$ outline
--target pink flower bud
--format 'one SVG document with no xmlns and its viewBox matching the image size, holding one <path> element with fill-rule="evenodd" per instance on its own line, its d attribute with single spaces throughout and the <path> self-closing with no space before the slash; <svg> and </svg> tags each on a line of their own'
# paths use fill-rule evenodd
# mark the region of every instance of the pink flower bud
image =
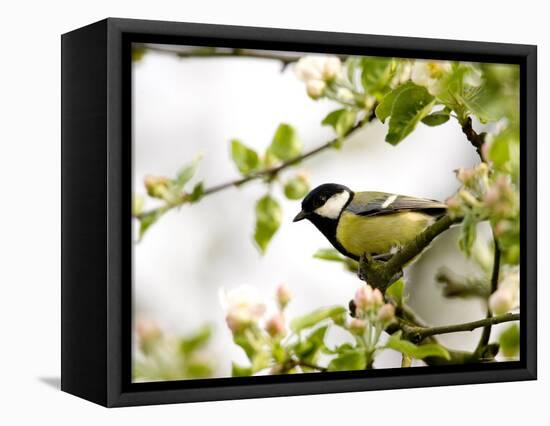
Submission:
<svg viewBox="0 0 550 426">
<path fill-rule="evenodd" d="M 374 301 L 373 290 L 369 285 L 366 285 L 361 287 L 357 290 L 355 294 L 354 301 L 356 308 L 357 312 L 364 312 L 368 310 L 372 307 Z"/>
<path fill-rule="evenodd" d="M 379 306 L 383 305 L 384 301 L 384 298 L 381 292 L 377 287 L 376 289 L 374 289 L 372 293 L 373 299 L 373 303 L 375 306 Z"/>
<path fill-rule="evenodd" d="M 394 305 L 387 303 L 382 306 L 379 310 L 377 315 L 377 319 L 382 322 L 385 323 L 390 323 L 388 322 L 394 321 L 393 320 L 395 316 L 395 309 Z"/>
<path fill-rule="evenodd" d="M 457 177 L 461 182 L 466 183 L 468 182 L 475 177 L 475 171 L 471 169 L 465 169 L 461 168 L 456 171 Z"/>
<path fill-rule="evenodd" d="M 493 186 L 488 189 L 484 195 L 484 196 L 483 200 L 486 207 L 492 207 L 496 205 L 499 202 L 500 198 L 500 192 L 498 188 L 494 186 Z"/>
<path fill-rule="evenodd" d="M 495 226 L 493 231 L 495 236 L 498 237 L 502 236 L 505 233 L 510 229 L 510 225 L 508 221 L 504 220 L 500 220 Z"/>
<path fill-rule="evenodd" d="M 276 313 L 267 321 L 266 326 L 266 330 L 271 337 L 281 336 L 285 334 L 285 323 L 283 315 L 280 313 Z"/>
<path fill-rule="evenodd" d="M 355 318 L 351 320 L 349 327 L 352 332 L 357 333 L 361 333 L 365 330 L 366 326 L 366 322 L 365 321 L 360 319 Z"/>
<path fill-rule="evenodd" d="M 282 284 L 278 286 L 276 293 L 277 302 L 280 308 L 280 309 L 284 309 L 292 298 L 292 294 L 286 284 Z"/>
</svg>

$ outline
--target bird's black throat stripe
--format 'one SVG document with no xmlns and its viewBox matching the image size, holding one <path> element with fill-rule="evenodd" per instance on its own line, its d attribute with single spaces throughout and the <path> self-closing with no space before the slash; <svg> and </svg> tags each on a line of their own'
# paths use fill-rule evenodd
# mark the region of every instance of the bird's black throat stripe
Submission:
<svg viewBox="0 0 550 426">
<path fill-rule="evenodd" d="M 312 215 L 309 219 L 316 227 L 342 255 L 349 257 L 359 262 L 359 257 L 349 252 L 338 242 L 336 238 L 337 228 L 340 217 L 345 210 L 353 199 L 353 193 L 351 191 L 350 197 L 348 201 L 341 211 L 339 216 L 335 219 L 331 219 L 315 214 Z"/>
</svg>

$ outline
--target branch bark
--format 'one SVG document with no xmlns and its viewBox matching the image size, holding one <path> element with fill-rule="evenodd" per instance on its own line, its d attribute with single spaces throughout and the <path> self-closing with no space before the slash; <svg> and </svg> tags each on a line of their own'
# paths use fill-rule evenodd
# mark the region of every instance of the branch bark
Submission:
<svg viewBox="0 0 550 426">
<path fill-rule="evenodd" d="M 494 257 L 491 281 L 490 294 L 494 293 L 498 287 L 500 265 L 501 251 L 498 242 L 496 238 L 494 238 Z M 488 323 L 484 328 L 477 347 L 475 352 L 479 354 L 484 351 L 489 342 L 491 331 L 491 323 Z M 492 313 L 489 307 L 487 307 L 487 319 L 491 319 Z"/>
<path fill-rule="evenodd" d="M 386 262 L 378 261 L 367 255 L 363 256 L 360 260 L 359 269 L 359 276 L 374 288 L 377 288 L 384 293 L 387 288 L 394 282 L 402 276 L 402 270 L 404 266 L 422 252 L 435 238 L 454 224 L 459 222 L 461 218 L 455 218 L 445 215 L 436 221 L 434 224 L 427 228 L 412 241 L 403 247 Z"/>
<path fill-rule="evenodd" d="M 428 337 L 437 335 L 468 331 L 472 331 L 478 328 L 487 327 L 506 322 L 517 321 L 521 318 L 519 314 L 508 313 L 503 315 L 486 318 L 479 320 L 466 323 L 434 327 L 413 327 L 403 324 L 401 328 L 407 337 L 414 342 L 419 342 Z"/>
<path fill-rule="evenodd" d="M 204 189 L 202 197 L 210 195 L 232 187 L 238 187 L 242 185 L 255 180 L 264 179 L 272 180 L 282 171 L 320 153 L 333 147 L 339 140 L 337 137 L 323 144 L 294 158 L 281 163 L 279 165 L 261 170 L 247 175 L 241 178 L 233 180 Z M 183 195 L 178 202 L 167 204 L 157 208 L 140 213 L 136 218 L 140 220 L 146 217 L 157 214 L 163 214 L 188 202 L 188 198 Z M 359 129 L 365 124 L 373 120 L 375 114 L 371 114 L 367 119 L 359 122 L 348 131 L 345 137 L 349 137 L 353 133 Z"/>
<path fill-rule="evenodd" d="M 478 134 L 473 128 L 472 124 L 472 120 L 469 115 L 461 124 L 463 133 L 467 136 L 466 137 L 474 147 L 480 158 L 482 162 L 485 162 L 482 151 L 483 146 L 485 142 L 485 138 L 486 134 L 482 133 Z"/>
</svg>

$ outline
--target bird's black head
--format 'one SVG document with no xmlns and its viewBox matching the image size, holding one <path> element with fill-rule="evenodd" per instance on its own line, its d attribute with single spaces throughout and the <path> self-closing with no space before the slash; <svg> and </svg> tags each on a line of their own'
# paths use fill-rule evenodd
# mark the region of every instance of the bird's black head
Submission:
<svg viewBox="0 0 550 426">
<path fill-rule="evenodd" d="M 349 203 L 353 196 L 353 192 L 345 186 L 339 184 L 329 183 L 318 186 L 314 189 L 306 196 L 302 202 L 302 209 L 294 219 L 294 222 L 305 219 L 315 222 L 315 219 L 337 220 L 341 212 Z"/>
</svg>

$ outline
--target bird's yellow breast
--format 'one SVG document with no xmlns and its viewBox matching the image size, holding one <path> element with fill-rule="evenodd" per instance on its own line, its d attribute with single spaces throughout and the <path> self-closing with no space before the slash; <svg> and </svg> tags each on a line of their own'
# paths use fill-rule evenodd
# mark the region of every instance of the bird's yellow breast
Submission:
<svg viewBox="0 0 550 426">
<path fill-rule="evenodd" d="M 369 217 L 356 215 L 345 210 L 340 217 L 336 231 L 336 240 L 350 253 L 359 257 L 366 253 L 371 254 L 383 254 L 388 253 L 395 247 L 399 247 L 408 243 L 433 222 L 433 218 L 423 213 L 415 212 L 406 212 Z"/>
</svg>

